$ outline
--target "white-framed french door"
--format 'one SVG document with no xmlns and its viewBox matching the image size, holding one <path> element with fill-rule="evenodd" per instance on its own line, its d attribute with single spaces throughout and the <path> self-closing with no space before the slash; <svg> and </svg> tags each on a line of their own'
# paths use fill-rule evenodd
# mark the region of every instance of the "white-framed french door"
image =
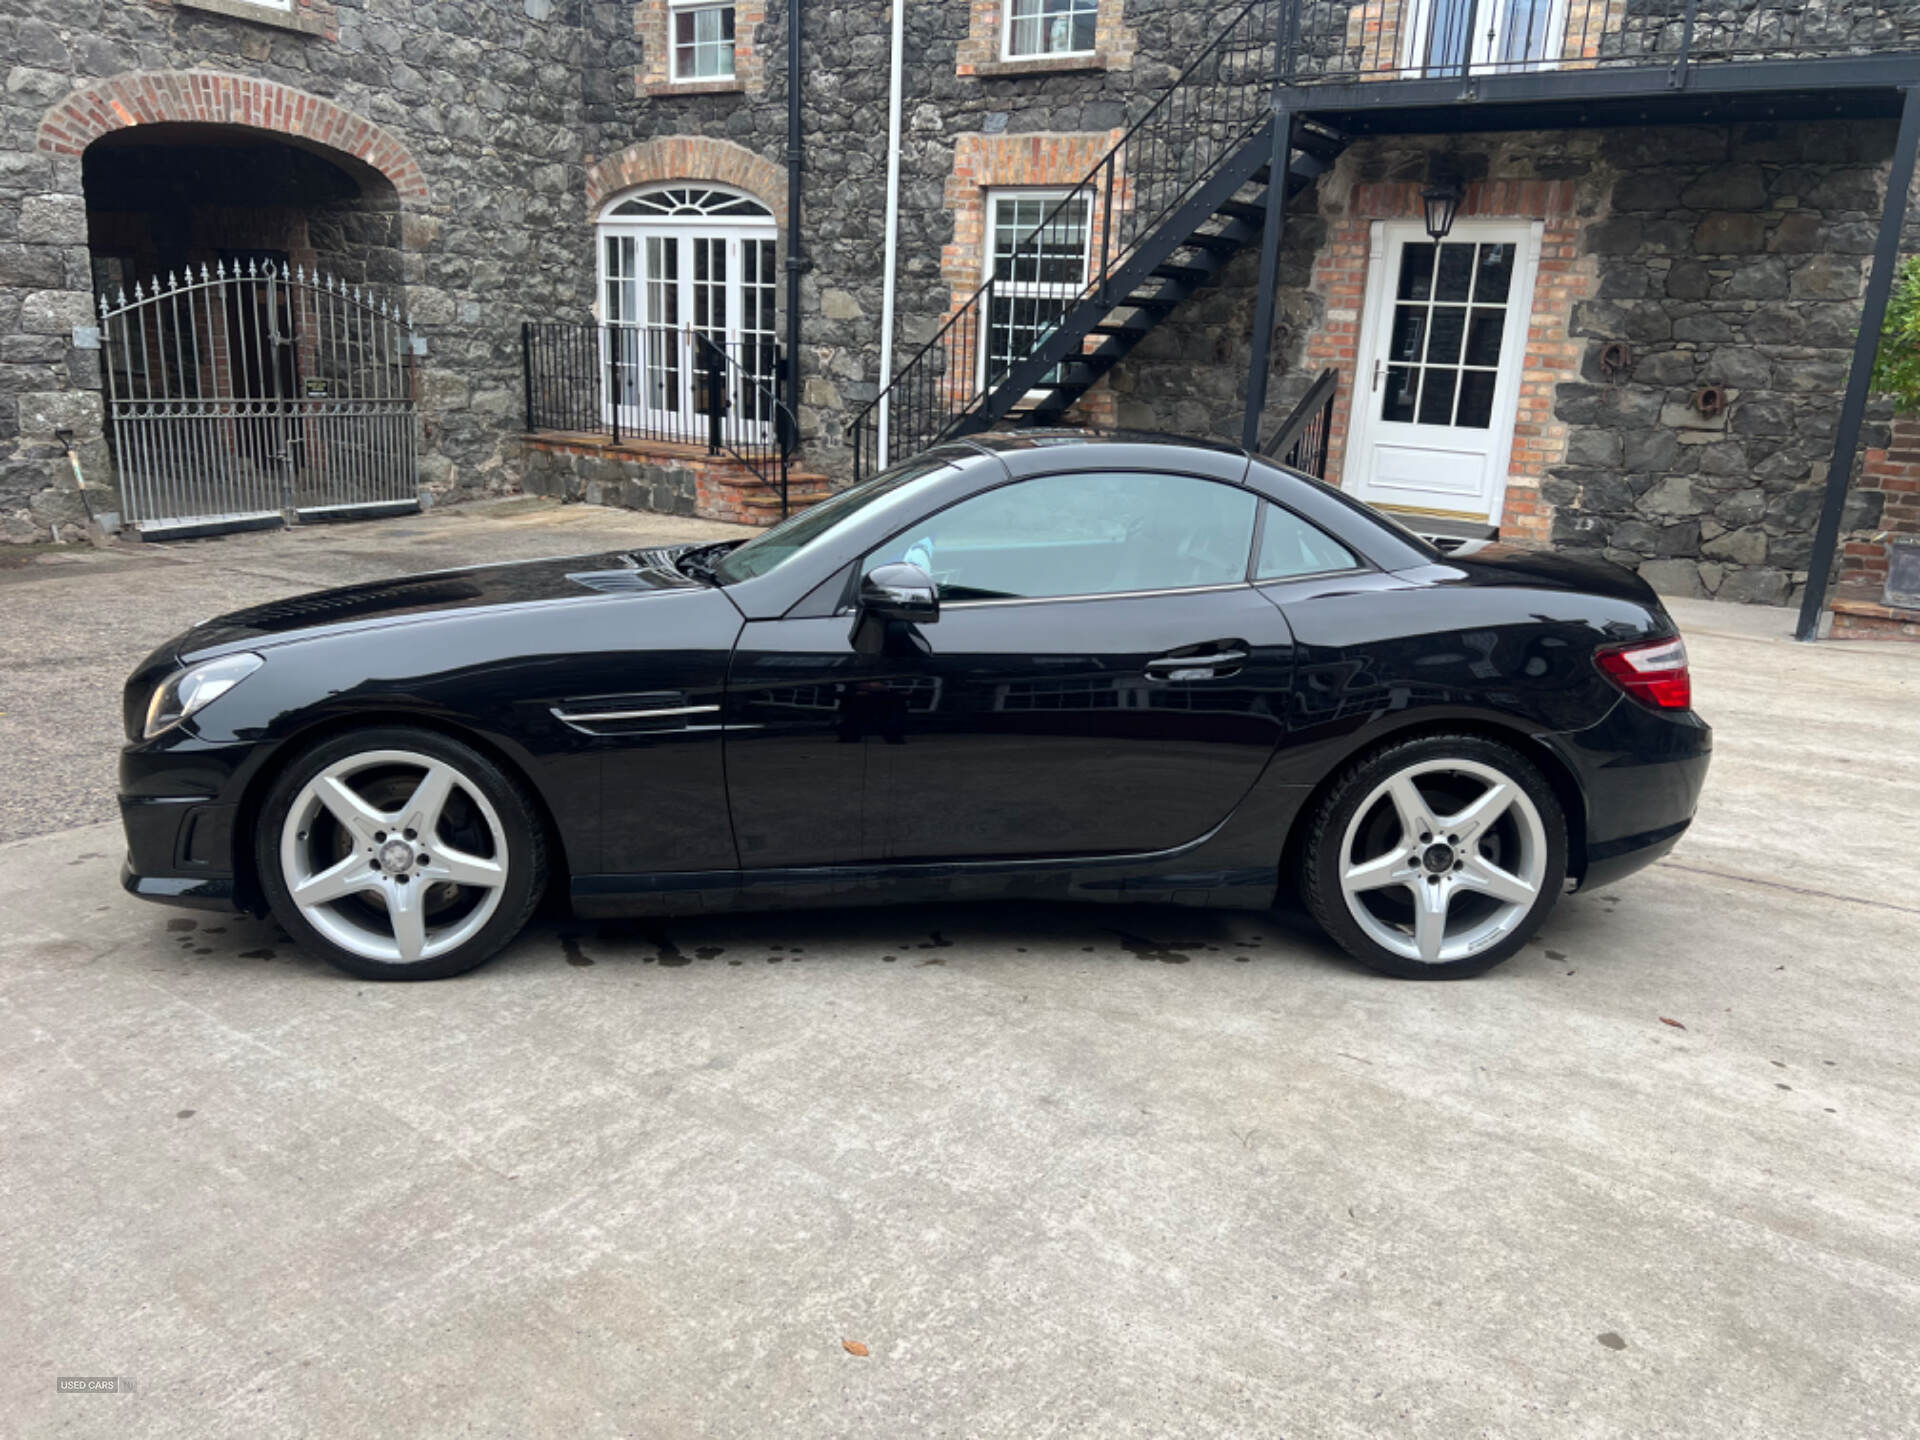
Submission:
<svg viewBox="0 0 1920 1440">
<path fill-rule="evenodd" d="M 601 222 L 600 255 L 606 409 L 626 432 L 703 444 L 707 434 L 705 393 L 708 358 L 702 339 L 717 345 L 734 362 L 721 368 L 727 378 L 727 434 L 762 440 L 772 421 L 770 400 L 777 361 L 775 235 L 773 228 L 724 223 L 649 220 L 631 224 Z"/>
<path fill-rule="evenodd" d="M 1401 38 L 1401 69 L 1422 72 L 1429 77 L 1446 77 L 1469 73 L 1498 73 L 1556 68 L 1563 52 L 1570 0 L 1411 0 L 1403 12 L 1408 20 Z"/>
<path fill-rule="evenodd" d="M 1358 352 L 1355 389 L 1342 484 L 1359 499 L 1392 509 L 1498 525 L 1504 503 L 1543 222 L 1462 220 L 1437 244 L 1419 222 L 1375 222 Z"/>
</svg>

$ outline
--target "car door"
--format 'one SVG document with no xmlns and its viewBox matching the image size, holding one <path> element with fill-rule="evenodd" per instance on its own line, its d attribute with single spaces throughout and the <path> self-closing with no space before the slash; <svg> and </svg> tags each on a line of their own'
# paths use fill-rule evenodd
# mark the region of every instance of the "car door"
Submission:
<svg viewBox="0 0 1920 1440">
<path fill-rule="evenodd" d="M 1291 636 L 1282 612 L 1248 582 L 1258 498 L 1240 485 L 1188 475 L 1135 471 L 1043 474 L 977 494 L 900 532 L 861 562 L 861 572 L 894 560 L 919 564 L 938 581 L 942 609 L 934 624 L 891 627 L 883 653 L 862 657 L 857 708 L 847 722 L 863 743 L 864 844 L 894 860 L 1134 853 L 1168 850 L 1200 838 L 1226 818 L 1252 785 L 1282 737 L 1293 658 Z"/>
</svg>

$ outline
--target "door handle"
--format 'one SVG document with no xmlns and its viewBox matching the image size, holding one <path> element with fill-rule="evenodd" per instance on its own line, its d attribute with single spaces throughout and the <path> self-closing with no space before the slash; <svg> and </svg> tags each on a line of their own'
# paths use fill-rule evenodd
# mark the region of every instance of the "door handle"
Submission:
<svg viewBox="0 0 1920 1440">
<path fill-rule="evenodd" d="M 1224 649 L 1207 654 L 1163 657 L 1148 662 L 1145 668 L 1151 678 L 1173 681 L 1187 681 L 1216 678 L 1236 673 L 1248 656 L 1245 650 Z"/>
<path fill-rule="evenodd" d="M 1378 393 L 1384 369 L 1384 362 L 1377 358 L 1373 369 L 1372 386 L 1372 392 Z"/>
</svg>

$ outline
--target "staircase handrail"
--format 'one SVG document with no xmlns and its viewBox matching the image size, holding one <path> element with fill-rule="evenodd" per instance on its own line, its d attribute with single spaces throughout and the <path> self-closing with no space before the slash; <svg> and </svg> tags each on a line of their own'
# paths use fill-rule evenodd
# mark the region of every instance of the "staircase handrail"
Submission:
<svg viewBox="0 0 1920 1440">
<path fill-rule="evenodd" d="M 1264 78 L 1271 83 L 1278 74 L 1281 51 L 1280 20 L 1292 18 L 1293 0 L 1247 0 L 1080 181 L 1066 192 L 1006 258 L 1017 265 L 1027 245 L 1048 233 L 1078 200 L 1088 200 L 1087 241 L 1097 227 L 1102 242 L 1098 268 L 1089 263 L 1087 281 L 1076 291 L 1049 298 L 1066 300 L 1068 310 L 1105 286 L 1144 237 L 1208 177 L 1202 166 L 1156 210 L 1148 214 L 1136 203 L 1127 209 L 1134 239 L 1116 247 L 1115 186 L 1121 180 L 1120 157 L 1152 121 L 1166 113 L 1189 79 L 1240 34 L 1243 23 L 1257 11 L 1277 11 L 1276 19 L 1255 29 L 1258 49 L 1274 48 Z M 934 384 L 945 381 L 947 373 L 918 375 L 936 353 L 953 352 L 969 321 L 973 327 L 973 344 L 965 350 L 978 366 L 982 316 L 998 284 L 989 232 L 985 266 L 987 278 L 923 346 L 915 352 L 852 421 L 856 477 L 861 475 L 861 437 L 872 427 L 877 437 L 894 399 L 912 395 L 916 383 L 926 386 L 926 404 L 932 409 Z M 929 443 L 992 391 L 1011 368 L 986 373 L 949 412 Z M 1222 145 L 1222 158 L 1271 119 L 1271 106 L 1263 103 L 1254 110 L 1254 117 Z M 1138 172 L 1129 170 L 1124 177 L 1131 184 Z M 1038 263 L 1043 253 L 1036 245 L 1032 257 Z"/>
</svg>

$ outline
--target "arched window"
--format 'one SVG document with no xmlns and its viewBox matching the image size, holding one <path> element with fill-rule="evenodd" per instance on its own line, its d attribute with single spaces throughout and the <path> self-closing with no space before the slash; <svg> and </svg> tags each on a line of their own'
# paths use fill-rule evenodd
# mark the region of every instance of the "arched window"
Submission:
<svg viewBox="0 0 1920 1440">
<path fill-rule="evenodd" d="M 621 409 L 621 427 L 666 438 L 704 439 L 703 377 L 712 359 L 702 339 L 725 351 L 732 424 L 759 426 L 770 423 L 775 370 L 776 226 L 769 208 L 754 198 L 719 186 L 680 183 L 653 187 L 610 201 L 599 219 L 600 294 L 617 384 L 610 392 Z"/>
</svg>

